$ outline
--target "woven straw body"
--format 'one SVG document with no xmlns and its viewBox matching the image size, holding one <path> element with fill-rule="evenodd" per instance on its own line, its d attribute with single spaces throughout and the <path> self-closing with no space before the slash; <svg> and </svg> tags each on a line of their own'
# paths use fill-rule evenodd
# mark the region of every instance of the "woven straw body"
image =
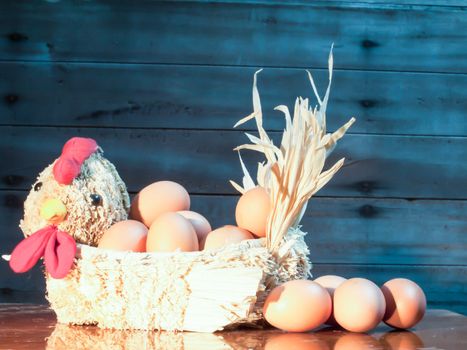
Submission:
<svg viewBox="0 0 467 350">
<path fill-rule="evenodd" d="M 293 279 L 306 278 L 310 268 L 307 258 L 308 251 L 301 231 L 290 232 L 289 239 L 295 247 L 280 258 L 272 256 L 265 246 L 265 240 L 250 240 L 212 252 L 168 253 L 147 253 L 115 252 L 82 245 L 72 271 L 63 279 L 54 279 L 47 275 L 48 299 L 60 323 L 84 325 L 96 323 L 100 328 L 158 330 L 211 332 L 242 324 L 257 324 L 262 318 L 262 306 L 269 291 L 278 284 Z"/>
<path fill-rule="evenodd" d="M 72 270 L 64 279 L 54 279 L 47 275 L 47 286 L 48 298 L 60 323 L 81 325 L 92 324 L 101 328 L 212 332 L 241 325 L 252 325 L 259 326 L 263 323 L 262 308 L 267 295 L 276 286 L 290 280 L 308 278 L 311 267 L 308 258 L 308 250 L 300 224 L 310 198 L 329 182 L 333 176 L 343 165 L 344 159 L 339 160 L 327 170 L 323 170 L 326 158 L 333 150 L 337 142 L 354 122 L 354 118 L 332 133 L 326 133 L 326 109 L 331 84 L 333 59 L 331 53 L 328 60 L 329 82 L 324 99 L 320 98 L 310 73 L 309 78 L 319 106 L 310 107 L 308 99 L 296 98 L 293 117 L 286 106 L 280 105 L 275 108 L 284 113 L 286 124 L 280 143 L 277 147 L 264 129 L 260 98 L 256 84 L 258 71 L 254 74 L 253 89 L 253 113 L 239 121 L 235 127 L 254 119 L 258 130 L 258 136 L 246 134 L 251 143 L 235 147 L 236 151 L 249 150 L 261 153 L 266 159 L 258 164 L 256 183 L 246 168 L 239 153 L 243 173 L 242 186 L 232 181 L 232 185 L 242 194 L 258 186 L 264 188 L 270 199 L 271 210 L 267 219 L 266 238 L 246 241 L 214 251 L 161 253 L 146 253 L 114 252 L 82 245 Z"/>
</svg>

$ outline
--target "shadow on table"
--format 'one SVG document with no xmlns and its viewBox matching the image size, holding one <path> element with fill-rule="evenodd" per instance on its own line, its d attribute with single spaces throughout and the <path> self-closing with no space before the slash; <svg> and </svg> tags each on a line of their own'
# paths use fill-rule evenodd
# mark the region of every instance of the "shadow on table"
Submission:
<svg viewBox="0 0 467 350">
<path fill-rule="evenodd" d="M 382 334 L 378 339 L 372 335 L 347 332 L 330 328 L 308 333 L 285 333 L 275 330 L 239 330 L 215 333 L 195 333 L 183 332 L 173 333 L 167 332 L 106 330 L 91 326 L 70 326 L 57 324 L 53 332 L 47 340 L 47 350 L 100 349 L 122 349 L 132 350 L 153 349 L 216 350 L 224 349 L 228 350 L 233 349 L 302 350 L 332 350 L 357 349 L 361 350 L 370 349 L 410 350 L 424 347 L 423 341 L 414 333 L 406 331 L 393 331 Z"/>
</svg>

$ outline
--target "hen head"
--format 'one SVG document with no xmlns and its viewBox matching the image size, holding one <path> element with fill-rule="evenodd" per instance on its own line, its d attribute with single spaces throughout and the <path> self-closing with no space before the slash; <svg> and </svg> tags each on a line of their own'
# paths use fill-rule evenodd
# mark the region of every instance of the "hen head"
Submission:
<svg viewBox="0 0 467 350">
<path fill-rule="evenodd" d="M 24 216 L 19 225 L 26 238 L 43 228 L 52 225 L 73 237 L 76 242 L 93 246 L 97 246 L 102 235 L 112 224 L 126 219 L 130 204 L 129 196 L 125 185 L 111 162 L 104 158 L 102 149 L 92 139 L 72 138 L 65 144 L 61 156 L 40 173 L 29 194 L 24 205 Z"/>
</svg>

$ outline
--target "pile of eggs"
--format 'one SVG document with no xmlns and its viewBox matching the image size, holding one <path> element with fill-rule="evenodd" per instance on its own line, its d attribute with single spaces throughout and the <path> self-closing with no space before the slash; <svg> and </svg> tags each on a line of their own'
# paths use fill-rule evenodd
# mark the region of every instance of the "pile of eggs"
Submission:
<svg viewBox="0 0 467 350">
<path fill-rule="evenodd" d="M 144 188 L 135 196 L 131 204 L 129 219 L 115 224 L 104 233 L 98 245 L 99 248 L 122 251 L 143 252 L 186 252 L 218 249 L 224 246 L 266 236 L 267 221 L 271 208 L 268 194 L 262 187 L 256 187 L 245 192 L 240 198 L 236 206 L 235 217 L 237 225 L 228 225 L 212 230 L 210 223 L 203 215 L 190 210 L 190 196 L 184 187 L 172 181 L 158 181 Z M 388 281 L 380 288 L 371 281 L 361 278 L 346 279 L 338 276 L 329 275 L 320 277 L 313 281 L 307 280 L 290 281 L 273 289 L 266 299 L 263 309 L 265 319 L 272 325 L 285 331 L 302 332 L 311 330 L 324 324 L 341 327 L 352 332 L 366 332 L 374 328 L 382 321 L 393 327 L 404 329 L 412 327 L 422 319 L 426 308 L 426 298 L 421 288 L 410 280 L 399 278 Z"/>
<path fill-rule="evenodd" d="M 269 196 L 263 188 L 257 187 L 245 192 L 238 201 L 235 214 L 237 225 L 228 225 L 212 230 L 210 223 L 203 215 L 190 210 L 190 196 L 184 187 L 177 183 L 170 181 L 158 181 L 143 188 L 134 198 L 131 204 L 129 219 L 112 225 L 103 235 L 98 245 L 98 248 L 122 251 L 143 252 L 187 252 L 203 250 L 214 250 L 230 244 L 238 243 L 244 240 L 253 239 L 265 236 L 267 220 L 270 210 Z"/>
<path fill-rule="evenodd" d="M 313 281 L 307 280 L 297 280 L 287 282 L 273 289 L 266 299 L 263 309 L 265 319 L 272 325 L 285 331 L 296 332 L 305 332 L 326 324 L 330 326 L 339 326 L 349 331 L 356 332 L 366 332 L 372 330 L 382 321 L 393 328 L 404 329 L 411 328 L 423 318 L 426 308 L 426 298 L 422 289 L 413 281 L 403 278 L 396 278 L 387 282 L 380 288 L 371 281 L 363 278 L 356 278 L 346 279 L 342 277 L 330 275 L 317 278 Z"/>
</svg>

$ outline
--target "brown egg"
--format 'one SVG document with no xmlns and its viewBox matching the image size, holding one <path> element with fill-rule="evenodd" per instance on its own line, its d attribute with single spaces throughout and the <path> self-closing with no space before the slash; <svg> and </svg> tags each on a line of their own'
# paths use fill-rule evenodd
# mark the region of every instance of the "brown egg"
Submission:
<svg viewBox="0 0 467 350">
<path fill-rule="evenodd" d="M 148 231 L 146 226 L 139 222 L 134 220 L 127 220 L 118 222 L 113 225 L 104 233 L 99 242 L 98 247 L 104 249 L 123 251 L 144 252 L 146 248 L 146 242 Z"/>
<path fill-rule="evenodd" d="M 381 321 L 384 315 L 386 306 L 384 297 L 381 291 L 376 284 L 366 279 L 360 278 L 352 278 L 339 285 L 334 292 L 334 317 L 340 326 L 352 332 L 366 332 L 376 327 Z"/>
<path fill-rule="evenodd" d="M 180 251 L 184 252 L 197 251 L 199 247 L 198 240 L 195 230 L 188 219 L 177 213 L 164 213 L 157 218 L 150 227 L 147 240 L 146 248 L 148 252 L 169 252 Z"/>
<path fill-rule="evenodd" d="M 266 350 L 330 350 L 331 348 L 325 341 L 315 334 L 311 333 L 284 333 L 267 338 L 266 344 L 264 348 Z"/>
<path fill-rule="evenodd" d="M 334 346 L 333 350 L 375 350 L 380 349 L 382 350 L 382 346 L 378 340 L 371 336 L 366 334 L 352 333 L 343 333 L 338 339 Z"/>
<path fill-rule="evenodd" d="M 199 250 L 203 250 L 205 242 L 207 236 L 212 230 L 211 226 L 207 219 L 199 213 L 191 211 L 178 211 L 177 213 L 183 216 L 190 221 L 195 230 L 198 237 L 199 246 Z"/>
<path fill-rule="evenodd" d="M 381 288 L 386 301 L 386 312 L 383 319 L 384 322 L 392 327 L 405 329 L 410 328 L 417 324 L 423 317 L 426 310 L 426 298 L 422 289 L 413 281 L 403 278 L 396 278 L 385 283 Z"/>
<path fill-rule="evenodd" d="M 227 245 L 232 244 L 238 243 L 244 240 L 254 239 L 253 235 L 248 231 L 233 225 L 227 225 L 217 229 L 213 231 L 208 234 L 205 241 L 204 250 L 215 250 Z"/>
<path fill-rule="evenodd" d="M 285 283 L 273 289 L 266 299 L 263 309 L 263 313 L 266 320 L 272 325 L 285 331 L 294 332 L 305 332 L 315 328 L 323 324 L 329 317 L 331 313 L 331 299 L 328 292 L 321 286 L 313 281 L 305 280 L 293 280 Z"/>
<path fill-rule="evenodd" d="M 188 193 L 182 185 L 171 181 L 160 181 L 151 184 L 142 189 L 133 199 L 130 210 L 130 218 L 140 221 L 148 227 L 150 227 L 154 220 L 162 214 L 169 212 L 175 212 L 185 210 L 189 210 L 190 206 L 190 198 Z"/>
<path fill-rule="evenodd" d="M 249 231 L 259 237 L 265 237 L 266 235 L 267 222 L 269 214 L 271 210 L 270 199 L 268 194 L 264 188 L 260 187 L 256 187 L 249 190 L 242 195 L 239 200 L 236 207 L 236 221 L 238 226 Z"/>
<path fill-rule="evenodd" d="M 319 284 L 323 287 L 326 288 L 331 297 L 332 302 L 333 300 L 334 292 L 337 287 L 341 284 L 347 280 L 347 279 L 344 278 L 339 276 L 333 275 L 326 275 L 318 278 L 313 281 Z M 327 321 L 325 323 L 329 325 L 336 326 L 338 325 L 335 319 L 334 315 L 334 311 L 332 311 L 331 315 Z"/>
</svg>

